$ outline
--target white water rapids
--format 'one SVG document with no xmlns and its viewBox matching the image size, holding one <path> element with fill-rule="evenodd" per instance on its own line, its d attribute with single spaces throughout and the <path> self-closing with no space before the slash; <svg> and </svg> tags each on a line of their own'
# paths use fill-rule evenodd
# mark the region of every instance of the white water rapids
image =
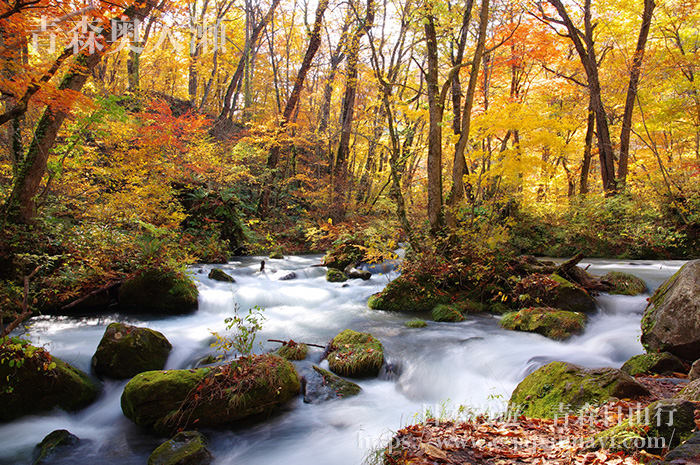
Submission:
<svg viewBox="0 0 700 465">
<path fill-rule="evenodd" d="M 373 333 L 384 345 L 386 359 L 396 367 L 396 375 L 358 381 L 363 389 L 359 396 L 318 404 L 304 404 L 300 395 L 268 421 L 242 429 L 204 431 L 217 465 L 267 465 L 360 464 L 371 448 L 384 446 L 394 431 L 415 421 L 414 414 L 428 407 L 434 412 L 444 406 L 464 404 L 481 411 L 501 408 L 517 384 L 531 371 L 552 360 L 562 360 L 589 366 L 619 366 L 633 355 L 641 353 L 639 322 L 649 294 L 635 297 L 601 295 L 597 299 L 600 310 L 590 318 L 585 333 L 560 343 L 538 335 L 501 330 L 496 317 L 485 315 L 468 316 L 462 323 L 429 323 L 425 329 L 408 329 L 403 324 L 414 315 L 369 310 L 366 304 L 368 297 L 384 288 L 390 277 L 376 274 L 369 281 L 351 280 L 345 285 L 325 282 L 325 268 L 311 266 L 320 262 L 320 256 L 299 256 L 267 261 L 265 273 L 258 272 L 261 257 L 243 257 L 220 267 L 237 279 L 235 284 L 215 282 L 206 278 L 211 265 L 192 268 L 200 290 L 199 310 L 192 315 L 168 317 L 113 315 L 86 318 L 40 317 L 32 320 L 30 335 L 35 344 L 45 345 L 52 354 L 89 373 L 91 358 L 108 324 L 117 320 L 161 331 L 174 346 L 166 368 L 192 368 L 198 360 L 211 353 L 212 331 L 225 332 L 224 319 L 232 314 L 235 301 L 244 310 L 256 304 L 264 308 L 265 324 L 257 339 L 264 344 L 257 352 L 273 350 L 280 346 L 266 339 L 281 339 L 324 344 L 344 328 Z M 66 429 L 84 440 L 76 455 L 56 463 L 145 464 L 149 455 L 163 440 L 131 424 L 121 413 L 120 396 L 126 381 L 104 381 L 102 394 L 94 404 L 79 413 L 53 412 L 0 425 L 0 464 L 29 464 L 33 447 L 54 429 Z M 644 279 L 652 291 L 682 266 L 682 261 L 633 261 L 589 260 L 589 272 L 601 275 L 613 270 L 630 272 Z M 307 360 L 318 364 L 322 349 L 312 349 Z M 293 270 L 297 279 L 282 281 L 278 280 Z"/>
</svg>

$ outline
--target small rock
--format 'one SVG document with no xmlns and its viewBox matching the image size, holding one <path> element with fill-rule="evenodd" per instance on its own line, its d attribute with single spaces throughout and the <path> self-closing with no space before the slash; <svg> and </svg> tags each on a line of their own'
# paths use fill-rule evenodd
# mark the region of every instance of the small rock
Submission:
<svg viewBox="0 0 700 465">
<path fill-rule="evenodd" d="M 360 270 L 352 265 L 348 265 L 343 272 L 348 276 L 349 279 L 356 279 L 369 280 L 372 275 L 370 271 L 364 270 Z"/>
<path fill-rule="evenodd" d="M 202 434 L 196 431 L 184 431 L 179 433 L 174 437 L 159 446 L 148 458 L 148 465 L 207 465 L 213 462 L 213 458 L 206 446 L 204 438 Z"/>
<path fill-rule="evenodd" d="M 275 251 L 271 253 L 270 252 L 269 258 L 272 259 L 284 259 L 284 255 L 279 251 Z"/>
<path fill-rule="evenodd" d="M 297 274 L 293 271 L 289 273 L 278 279 L 281 281 L 292 280 L 297 278 Z"/>
<path fill-rule="evenodd" d="M 576 334 L 580 334 L 584 331 L 587 319 L 586 314 L 544 307 L 538 307 L 534 308 L 527 308 L 519 311 L 506 314 L 500 321 L 500 326 L 505 329 L 537 333 L 554 340 L 565 340 Z"/>
<path fill-rule="evenodd" d="M 305 403 L 318 403 L 334 399 L 342 398 L 358 394 L 361 390 L 360 386 L 352 382 L 346 380 L 332 373 L 317 366 L 313 366 L 312 370 L 305 370 L 302 383 Z"/>
<path fill-rule="evenodd" d="M 214 268 L 208 273 L 208 278 L 216 281 L 225 282 L 235 283 L 236 282 L 234 278 L 222 270 L 218 268 Z"/>
<path fill-rule="evenodd" d="M 347 329 L 340 333 L 331 341 L 327 350 L 327 356 L 330 370 L 341 376 L 355 377 L 376 376 L 379 372 L 382 364 L 384 360 L 382 344 L 369 333 L 362 333 Z"/>
<path fill-rule="evenodd" d="M 78 445 L 80 439 L 76 436 L 66 430 L 55 430 L 46 436 L 40 443 L 36 445 L 32 455 L 32 463 L 35 465 L 42 465 L 50 462 L 51 457 L 61 450 L 73 448 Z"/>
<path fill-rule="evenodd" d="M 329 268 L 326 275 L 326 280 L 329 282 L 343 282 L 348 280 L 348 276 L 343 272 L 339 270 L 333 268 Z"/>
<path fill-rule="evenodd" d="M 676 372 L 681 373 L 685 371 L 685 367 L 679 358 L 667 352 L 661 353 L 635 355 L 627 361 L 620 369 L 633 376 L 645 373 L 653 374 L 670 375 Z"/>
<path fill-rule="evenodd" d="M 645 283 L 642 279 L 630 274 L 621 272 L 614 271 L 604 275 L 601 279 L 602 281 L 606 281 L 612 284 L 613 288 L 609 292 L 610 294 L 617 295 L 624 295 L 633 296 L 641 294 L 645 292 L 647 288 Z"/>
</svg>

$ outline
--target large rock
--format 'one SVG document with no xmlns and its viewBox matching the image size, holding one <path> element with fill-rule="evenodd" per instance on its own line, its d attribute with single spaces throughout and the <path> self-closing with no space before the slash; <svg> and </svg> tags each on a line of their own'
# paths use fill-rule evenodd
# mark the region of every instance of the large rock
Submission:
<svg viewBox="0 0 700 465">
<path fill-rule="evenodd" d="M 164 367 L 171 350 L 172 346 L 163 334 L 148 328 L 143 328 L 116 322 L 108 326 L 97 348 L 92 360 L 93 367 L 97 373 L 120 379 L 130 378 L 138 373 L 146 371 L 159 370 Z"/>
<path fill-rule="evenodd" d="M 203 435 L 196 431 L 181 431 L 170 440 L 163 443 L 149 456 L 147 465 L 207 465 L 213 462 L 213 457 L 207 448 L 205 440 Z"/>
<path fill-rule="evenodd" d="M 669 452 L 665 455 L 663 460 L 650 462 L 650 465 L 660 465 L 664 464 L 683 465 L 694 465 L 698 463 L 698 457 L 700 457 L 700 432 L 696 432 L 691 435 L 689 439 L 679 446 Z"/>
<path fill-rule="evenodd" d="M 163 314 L 179 314 L 186 313 L 196 310 L 198 305 L 198 291 L 192 279 L 185 275 L 171 271 L 163 271 L 155 269 L 150 269 L 141 272 L 124 283 L 119 290 L 119 307 L 123 311 L 153 312 Z"/>
<path fill-rule="evenodd" d="M 581 287 L 555 274 L 548 275 L 538 274 L 532 274 L 522 279 L 516 289 L 516 300 L 526 307 L 550 307 L 573 312 L 586 313 L 594 312 L 597 308 L 594 299 Z"/>
<path fill-rule="evenodd" d="M 451 300 L 450 295 L 446 292 L 439 290 L 433 285 L 427 282 L 419 282 L 400 276 L 387 284 L 387 286 L 380 292 L 371 296 L 368 301 L 368 305 L 371 309 L 406 312 L 430 312 L 436 305 L 443 304 L 449 304 Z"/>
<path fill-rule="evenodd" d="M 618 369 L 610 368 L 588 368 L 565 362 L 556 361 L 542 367 L 529 375 L 515 388 L 510 400 L 510 408 L 519 410 L 524 416 L 539 418 L 552 418 L 563 413 L 575 412 L 586 404 L 597 405 L 605 402 L 612 398 L 630 398 L 649 395 L 649 391 L 632 377 Z"/>
<path fill-rule="evenodd" d="M 694 361 L 700 358 L 700 260 L 695 260 L 685 264 L 680 270 L 659 287 L 650 300 L 642 319 L 642 343 L 649 353 L 664 351 L 669 352 L 683 359 Z"/>
<path fill-rule="evenodd" d="M 674 397 L 675 398 L 684 400 L 692 402 L 700 402 L 700 380 L 693 380 L 685 385 Z"/>
<path fill-rule="evenodd" d="M 40 443 L 36 445 L 32 454 L 32 461 L 33 465 L 42 465 L 47 463 L 51 463 L 52 459 L 57 454 L 75 448 L 80 441 L 78 437 L 66 430 L 55 430 L 47 435 Z"/>
<path fill-rule="evenodd" d="M 338 399 L 351 396 L 358 394 L 361 390 L 360 386 L 352 382 L 346 380 L 332 373 L 317 366 L 313 366 L 311 370 L 306 370 L 303 374 L 302 383 L 305 403 L 318 403 L 334 399 Z"/>
<path fill-rule="evenodd" d="M 42 348 L 35 347 L 25 341 L 14 338 L 0 346 L 0 402 L 0 422 L 10 421 L 25 415 L 36 414 L 51 410 L 57 407 L 69 411 L 75 411 L 84 408 L 95 400 L 99 391 L 98 386 L 83 372 L 52 356 Z"/>
<path fill-rule="evenodd" d="M 362 333 L 347 329 L 336 336 L 329 344 L 327 357 L 331 371 L 341 376 L 358 377 L 377 376 L 384 360 L 382 344 L 369 333 Z"/>
<path fill-rule="evenodd" d="M 582 333 L 585 328 L 587 318 L 585 314 L 581 313 L 565 311 L 557 309 L 540 307 L 538 308 L 528 308 L 507 314 L 501 319 L 500 324 L 504 329 L 531 332 L 537 333 L 549 338 L 557 340 L 564 340 L 569 338 L 573 335 Z"/>
<path fill-rule="evenodd" d="M 122 412 L 139 426 L 153 429 L 160 434 L 167 435 L 176 430 L 195 425 L 199 427 L 234 426 L 255 417 L 268 415 L 299 393 L 300 387 L 299 376 L 291 363 L 278 356 L 268 354 L 243 358 L 224 366 L 186 370 L 152 371 L 136 375 L 126 386 L 121 398 Z"/>
<path fill-rule="evenodd" d="M 697 360 L 692 364 L 690 372 L 688 374 L 688 379 L 692 381 L 698 379 L 700 379 L 700 360 Z"/>
<path fill-rule="evenodd" d="M 632 356 L 620 369 L 633 376 L 644 373 L 670 375 L 676 372 L 681 373 L 685 371 L 685 367 L 679 358 L 667 352 L 662 353 L 646 354 Z"/>
</svg>

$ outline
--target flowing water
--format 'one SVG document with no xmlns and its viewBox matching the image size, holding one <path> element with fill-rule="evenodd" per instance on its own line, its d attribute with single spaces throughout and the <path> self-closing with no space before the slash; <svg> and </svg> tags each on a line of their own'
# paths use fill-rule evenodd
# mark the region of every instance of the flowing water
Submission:
<svg viewBox="0 0 700 465">
<path fill-rule="evenodd" d="M 642 352 L 639 324 L 648 294 L 634 297 L 602 295 L 598 297 L 599 311 L 590 318 L 585 333 L 560 343 L 538 335 L 500 330 L 497 317 L 485 315 L 470 316 L 462 323 L 429 323 L 426 329 L 408 329 L 402 325 L 414 316 L 369 310 L 365 304 L 370 295 L 381 290 L 394 275 L 374 274 L 369 281 L 352 280 L 345 284 L 325 282 L 325 268 L 312 266 L 320 262 L 321 256 L 299 256 L 267 261 L 265 272 L 258 272 L 261 257 L 242 257 L 222 267 L 237 280 L 235 284 L 216 282 L 206 278 L 211 265 L 191 268 L 200 289 L 199 310 L 192 315 L 168 317 L 110 315 L 86 318 L 37 318 L 32 321 L 30 336 L 35 343 L 44 345 L 56 356 L 89 373 L 91 358 L 108 323 L 117 320 L 152 328 L 165 334 L 174 347 L 165 368 L 190 368 L 211 352 L 212 331 L 225 332 L 224 318 L 230 316 L 236 304 L 243 310 L 259 304 L 267 320 L 257 338 L 264 343 L 258 352 L 273 350 L 280 346 L 266 339 L 281 339 L 324 344 L 344 328 L 373 333 L 385 346 L 385 356 L 394 370 L 378 378 L 359 381 L 363 392 L 355 397 L 318 404 L 304 404 L 300 396 L 288 403 L 279 414 L 263 423 L 243 429 L 205 432 L 217 465 L 240 464 L 359 464 L 371 449 L 385 445 L 392 431 L 416 421 L 415 414 L 429 408 L 433 413 L 452 405 L 466 405 L 481 412 L 501 409 L 515 387 L 529 372 L 552 360 L 562 360 L 589 366 L 619 366 L 631 356 Z M 25 418 L 0 426 L 0 464 L 29 464 L 33 446 L 54 429 L 66 429 L 84 440 L 76 454 L 58 463 L 145 464 L 148 456 L 163 440 L 133 425 L 120 411 L 120 396 L 126 381 L 104 381 L 104 392 L 91 407 L 76 413 L 57 412 Z M 644 279 L 652 291 L 684 264 L 679 261 L 633 261 L 593 260 L 580 264 L 599 276 L 613 270 L 630 272 Z M 320 362 L 322 349 L 311 349 L 306 364 Z M 278 280 L 294 270 L 296 279 Z"/>
</svg>

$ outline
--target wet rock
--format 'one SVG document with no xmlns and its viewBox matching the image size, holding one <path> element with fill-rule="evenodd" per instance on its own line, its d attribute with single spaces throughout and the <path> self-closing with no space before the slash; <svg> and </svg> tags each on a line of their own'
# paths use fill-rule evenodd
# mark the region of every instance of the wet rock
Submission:
<svg viewBox="0 0 700 465">
<path fill-rule="evenodd" d="M 339 334 L 331 341 L 327 350 L 327 357 L 331 371 L 341 376 L 358 377 L 377 376 L 384 361 L 382 344 L 369 333 L 362 333 L 347 329 Z"/>
<path fill-rule="evenodd" d="M 349 266 L 345 268 L 344 272 L 349 279 L 356 279 L 369 280 L 372 275 L 369 271 L 363 270 L 358 269 L 353 266 Z"/>
<path fill-rule="evenodd" d="M 334 399 L 338 399 L 358 394 L 361 390 L 360 386 L 352 382 L 346 380 L 332 373 L 317 366 L 313 366 L 311 370 L 305 370 L 302 383 L 305 403 L 319 403 Z"/>
<path fill-rule="evenodd" d="M 186 313 L 196 310 L 198 305 L 198 290 L 190 277 L 173 271 L 163 271 L 155 269 L 150 269 L 141 272 L 124 283 L 119 289 L 119 306 L 122 311 L 132 311 L 152 312 L 160 314 L 179 314 Z"/>
<path fill-rule="evenodd" d="M 213 462 L 213 457 L 206 446 L 204 435 L 196 431 L 183 431 L 175 435 L 172 439 L 161 444 L 148 458 L 148 465 L 207 465 Z"/>
<path fill-rule="evenodd" d="M 214 268 L 208 273 L 208 278 L 216 281 L 234 283 L 236 282 L 234 278 L 222 270 L 218 268 Z"/>
<path fill-rule="evenodd" d="M 552 308 L 539 307 L 535 308 L 527 308 L 519 311 L 506 314 L 500 321 L 500 326 L 505 329 L 538 333 L 553 340 L 565 340 L 576 334 L 580 334 L 584 331 L 587 318 L 585 314 L 581 313 L 565 311 Z"/>
<path fill-rule="evenodd" d="M 642 279 L 630 274 L 622 272 L 613 271 L 603 276 L 600 280 L 608 282 L 612 285 L 612 289 L 608 292 L 611 294 L 618 295 L 624 295 L 633 296 L 641 294 L 645 292 L 647 288 L 645 283 Z"/>
<path fill-rule="evenodd" d="M 165 365 L 172 346 L 162 333 L 153 330 L 115 322 L 108 325 L 92 359 L 92 365 L 97 373 L 119 379 L 130 378 L 140 372 L 162 369 Z"/>
<path fill-rule="evenodd" d="M 700 379 L 700 360 L 697 360 L 692 364 L 690 372 L 688 374 L 688 379 L 692 381 L 698 379 Z"/>
<path fill-rule="evenodd" d="M 80 410 L 94 401 L 98 394 L 98 386 L 84 373 L 50 354 L 42 348 L 34 347 L 26 341 L 14 338 L 0 346 L 0 380 L 3 380 L 3 385 L 0 389 L 0 422 L 11 421 L 25 415 L 36 414 L 51 410 L 57 407 L 69 411 Z"/>
<path fill-rule="evenodd" d="M 380 310 L 407 312 L 430 312 L 436 305 L 443 304 L 449 304 L 451 299 L 449 294 L 438 289 L 427 281 L 421 282 L 410 281 L 402 276 L 390 281 L 385 288 L 380 292 L 371 296 L 368 301 L 368 308 Z"/>
<path fill-rule="evenodd" d="M 348 276 L 343 272 L 339 270 L 332 268 L 328 268 L 326 276 L 326 281 L 334 283 L 343 282 L 348 280 Z"/>
<path fill-rule="evenodd" d="M 404 325 L 405 326 L 409 328 L 423 328 L 427 326 L 427 324 L 424 320 L 416 318 L 405 322 Z"/>
<path fill-rule="evenodd" d="M 649 353 L 664 351 L 669 352 L 685 360 L 695 360 L 700 359 L 700 260 L 694 260 L 687 263 L 675 274 L 659 287 L 650 300 L 642 319 L 642 343 Z"/>
<path fill-rule="evenodd" d="M 611 398 L 632 398 L 640 396 L 649 395 L 649 391 L 628 374 L 620 370 L 612 368 L 588 368 L 565 362 L 556 361 L 543 366 L 525 378 L 514 390 L 509 403 L 513 410 L 517 409 L 525 416 L 537 418 L 552 418 L 558 414 L 562 415 L 562 407 L 571 413 L 587 404 L 596 405 L 606 402 Z"/>
<path fill-rule="evenodd" d="M 338 270 L 344 270 L 347 266 L 353 266 L 362 261 L 365 257 L 365 251 L 363 246 L 350 243 L 343 243 L 334 246 L 323 258 L 323 264 L 324 266 Z"/>
<path fill-rule="evenodd" d="M 275 353 L 279 356 L 284 358 L 288 360 L 294 360 L 296 361 L 305 359 L 308 353 L 308 348 L 307 344 L 297 343 L 293 341 L 289 341 L 289 342 L 278 349 Z"/>
<path fill-rule="evenodd" d="M 270 414 L 299 393 L 300 383 L 298 375 L 293 365 L 283 358 L 269 354 L 242 358 L 223 366 L 185 370 L 152 371 L 138 374 L 125 386 L 121 399 L 122 412 L 137 425 L 153 429 L 160 434 L 167 435 L 176 430 L 194 425 L 204 428 L 223 425 L 234 426 Z"/>
<path fill-rule="evenodd" d="M 291 272 L 287 274 L 278 279 L 281 281 L 292 280 L 297 278 L 297 274 L 295 272 Z"/>
<path fill-rule="evenodd" d="M 696 379 L 686 384 L 673 398 L 681 399 L 692 402 L 700 402 L 700 380 Z"/>
<path fill-rule="evenodd" d="M 52 457 L 59 453 L 76 447 L 80 441 L 78 437 L 66 430 L 55 430 L 46 436 L 40 443 L 36 445 L 32 455 L 32 463 L 35 465 L 42 465 L 51 462 Z"/>
<path fill-rule="evenodd" d="M 590 313 L 596 310 L 595 300 L 581 287 L 555 274 L 548 275 L 538 274 L 532 274 L 522 279 L 516 289 L 516 300 L 526 307 L 550 307 L 573 312 Z"/>
<path fill-rule="evenodd" d="M 687 441 L 667 453 L 663 460 L 650 462 L 650 465 L 661 465 L 665 464 L 684 465 L 694 465 L 698 463 L 698 457 L 700 457 L 700 432 L 694 432 Z"/>
<path fill-rule="evenodd" d="M 456 309 L 450 305 L 439 304 L 434 307 L 431 312 L 431 315 L 434 321 L 439 322 L 459 322 L 464 320 L 463 315 Z"/>
<path fill-rule="evenodd" d="M 654 374 L 670 375 L 676 372 L 681 373 L 685 371 L 685 367 L 679 358 L 667 352 L 662 353 L 646 354 L 637 355 L 630 358 L 621 368 L 624 371 L 632 376 L 645 373 Z"/>
</svg>

